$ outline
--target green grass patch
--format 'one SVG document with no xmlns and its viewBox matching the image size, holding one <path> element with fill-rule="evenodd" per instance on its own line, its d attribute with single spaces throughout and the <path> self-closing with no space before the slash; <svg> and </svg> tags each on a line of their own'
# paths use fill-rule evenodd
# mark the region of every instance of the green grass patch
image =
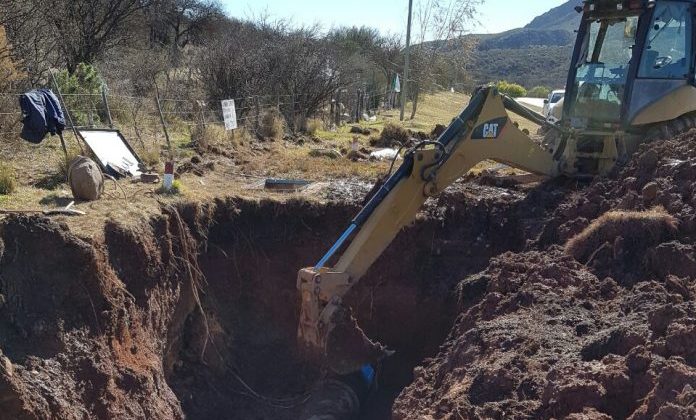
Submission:
<svg viewBox="0 0 696 420">
<path fill-rule="evenodd" d="M 17 182 L 16 173 L 14 169 L 9 165 L 4 163 L 0 163 L 0 195 L 7 195 L 11 194 L 15 192 L 17 187 Z"/>
</svg>

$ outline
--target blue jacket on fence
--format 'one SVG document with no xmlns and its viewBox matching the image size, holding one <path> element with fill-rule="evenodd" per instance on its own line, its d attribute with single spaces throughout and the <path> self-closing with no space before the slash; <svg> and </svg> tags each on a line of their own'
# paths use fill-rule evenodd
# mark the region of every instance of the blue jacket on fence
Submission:
<svg viewBox="0 0 696 420">
<path fill-rule="evenodd" d="M 21 134 L 21 138 L 30 142 L 37 144 L 41 142 L 49 132 L 53 135 L 62 133 L 65 126 L 65 117 L 59 101 L 55 94 L 49 89 L 37 89 L 28 92 L 20 96 L 19 102 L 23 115 L 22 121 L 24 125 Z"/>
</svg>

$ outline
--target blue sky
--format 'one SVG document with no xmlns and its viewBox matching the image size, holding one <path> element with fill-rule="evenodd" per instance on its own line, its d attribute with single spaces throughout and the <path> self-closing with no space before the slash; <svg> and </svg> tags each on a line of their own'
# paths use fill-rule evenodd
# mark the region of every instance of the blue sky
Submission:
<svg viewBox="0 0 696 420">
<path fill-rule="evenodd" d="M 266 10 L 272 18 L 290 18 L 296 24 L 310 24 L 319 23 L 325 30 L 334 26 L 369 26 L 378 28 L 384 32 L 399 34 L 405 33 L 408 0 L 347 0 L 342 1 L 330 0 L 221 0 L 226 10 L 230 15 L 241 18 L 257 16 Z M 565 2 L 564 0 L 487 0 L 480 10 L 479 25 L 473 28 L 471 32 L 484 33 L 495 33 L 523 26 L 529 22 L 536 16 Z"/>
</svg>

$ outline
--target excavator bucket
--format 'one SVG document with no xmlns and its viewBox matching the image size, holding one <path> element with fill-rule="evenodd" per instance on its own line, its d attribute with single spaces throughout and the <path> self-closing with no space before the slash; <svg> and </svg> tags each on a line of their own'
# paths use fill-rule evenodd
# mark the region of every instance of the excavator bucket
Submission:
<svg viewBox="0 0 696 420">
<path fill-rule="evenodd" d="M 326 343 L 326 364 L 333 371 L 340 375 L 348 374 L 359 370 L 366 365 L 374 365 L 394 353 L 378 342 L 370 340 L 359 326 L 350 309 L 342 305 L 334 312 L 333 328 L 327 332 Z"/>
<path fill-rule="evenodd" d="M 370 340 L 359 326 L 351 310 L 342 303 L 340 291 L 348 289 L 350 283 L 346 273 L 331 272 L 324 269 L 319 271 L 309 268 L 299 271 L 297 285 L 302 299 L 298 336 L 299 343 L 308 359 L 321 364 L 337 374 L 344 375 L 357 371 L 367 364 L 375 364 L 393 353 L 377 342 Z"/>
</svg>

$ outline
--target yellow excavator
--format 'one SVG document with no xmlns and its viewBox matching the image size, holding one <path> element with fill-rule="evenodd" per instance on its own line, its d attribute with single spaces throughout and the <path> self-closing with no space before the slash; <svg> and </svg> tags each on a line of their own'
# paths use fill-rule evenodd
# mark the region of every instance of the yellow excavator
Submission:
<svg viewBox="0 0 696 420">
<path fill-rule="evenodd" d="M 481 161 L 492 160 L 539 175 L 579 177 L 603 176 L 626 161 L 643 141 L 669 137 L 696 127 L 696 88 L 694 52 L 696 1 L 638 0 L 587 0 L 575 9 L 582 15 L 568 76 L 562 118 L 554 124 L 489 86 L 476 90 L 468 105 L 437 140 L 419 143 L 405 153 L 402 165 L 390 175 L 328 252 L 314 266 L 299 271 L 297 284 L 301 297 L 301 310 L 298 334 L 300 344 L 338 376 L 361 372 L 370 377 L 369 367 L 390 354 L 384 347 L 366 338 L 342 300 L 403 228 L 412 223 L 425 200 L 439 194 Z M 513 123 L 508 111 L 537 124 L 545 135 L 534 138 Z"/>
</svg>

